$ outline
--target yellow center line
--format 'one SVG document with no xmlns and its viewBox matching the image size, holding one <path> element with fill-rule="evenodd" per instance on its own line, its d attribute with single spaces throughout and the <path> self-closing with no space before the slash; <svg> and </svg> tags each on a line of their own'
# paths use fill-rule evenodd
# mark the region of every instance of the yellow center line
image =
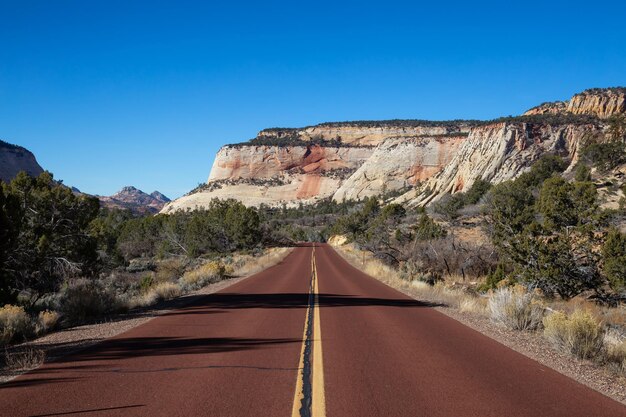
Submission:
<svg viewBox="0 0 626 417">
<path fill-rule="evenodd" d="M 300 417 L 304 415 L 315 417 L 325 417 L 325 405 L 324 382 L 322 351 L 321 333 L 319 309 L 319 297 L 317 273 L 315 258 L 315 247 L 313 247 L 311 259 L 311 282 L 310 293 L 313 292 L 314 298 L 314 303 L 307 306 L 301 352 L 299 363 L 294 400 L 292 410 L 292 417 Z M 309 383 L 311 399 L 310 400 L 310 415 L 307 409 L 302 411 L 304 397 L 305 373 L 305 365 L 306 359 L 311 363 L 311 374 Z M 307 352 L 307 342 L 312 345 L 312 357 L 306 358 Z M 310 318 L 311 308 L 313 308 L 313 322 L 310 323 Z M 312 341 L 307 339 L 310 333 L 312 333 Z M 313 331 L 309 332 L 309 325 L 311 325 Z"/>
<path fill-rule="evenodd" d="M 322 342 L 321 334 L 320 315 L 318 278 L 314 253 L 313 254 L 313 269 L 315 300 L 313 335 L 314 344 L 313 347 L 312 402 L 312 417 L 323 417 L 326 415 L 325 406 L 324 376 L 323 367 Z"/>
</svg>

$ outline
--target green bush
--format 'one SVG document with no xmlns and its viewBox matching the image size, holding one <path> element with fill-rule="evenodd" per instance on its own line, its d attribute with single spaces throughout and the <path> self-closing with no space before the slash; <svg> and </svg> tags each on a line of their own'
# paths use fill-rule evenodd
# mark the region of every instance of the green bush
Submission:
<svg viewBox="0 0 626 417">
<path fill-rule="evenodd" d="M 603 271 L 611 286 L 616 291 L 624 291 L 626 288 L 626 236 L 615 229 L 611 229 L 608 234 L 602 249 L 602 253 L 604 264 Z"/>
</svg>

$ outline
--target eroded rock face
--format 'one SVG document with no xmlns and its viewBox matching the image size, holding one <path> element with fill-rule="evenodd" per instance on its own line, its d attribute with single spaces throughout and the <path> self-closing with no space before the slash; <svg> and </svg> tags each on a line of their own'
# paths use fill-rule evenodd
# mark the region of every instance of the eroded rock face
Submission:
<svg viewBox="0 0 626 417">
<path fill-rule="evenodd" d="M 290 206 L 302 203 L 308 204 L 333 195 L 343 181 L 371 156 L 375 148 L 354 146 L 348 147 L 326 147 L 317 145 L 301 146 L 246 146 L 238 145 L 224 147 L 218 152 L 206 186 L 197 192 L 184 196 L 166 205 L 162 212 L 167 213 L 181 209 L 192 209 L 207 206 L 213 198 L 225 199 L 234 198 L 250 206 L 268 205 L 275 206 L 286 204 Z"/>
<path fill-rule="evenodd" d="M 569 101 L 544 103 L 525 112 L 524 115 L 564 114 L 585 115 L 589 115 L 596 116 L 600 118 L 607 118 L 611 116 L 626 113 L 626 88 L 616 87 L 617 88 L 595 89 L 590 89 L 574 95 Z"/>
<path fill-rule="evenodd" d="M 567 111 L 574 114 L 591 114 L 602 118 L 606 118 L 613 115 L 626 113 L 626 88 L 613 88 L 611 89 L 594 89 L 585 91 L 572 97 L 567 106 Z"/>
<path fill-rule="evenodd" d="M 288 171 L 300 171 L 301 173 L 318 174 L 329 171 L 348 168 L 356 168 L 372 155 L 373 149 L 366 147 L 340 147 L 330 148 L 317 145 L 310 146 L 289 146 L 285 147 L 273 146 L 225 146 L 219 150 L 209 176 L 208 182 L 227 179 L 234 180 L 238 179 L 269 178 L 281 175 Z"/>
<path fill-rule="evenodd" d="M 38 163 L 32 152 L 20 146 L 10 144 L 0 140 L 0 180 L 7 182 L 11 181 L 20 171 L 24 171 L 31 176 L 35 177 L 42 173 L 43 169 Z"/>
<path fill-rule="evenodd" d="M 577 161 L 577 153 L 584 136 L 602 131 L 600 125 L 588 124 L 581 125 L 573 124 L 556 125 L 521 123 L 495 123 L 487 126 L 474 128 L 465 142 L 461 144 L 456 154 L 443 170 L 428 180 L 422 187 L 423 192 L 416 197 L 414 192 L 400 197 L 397 201 L 408 202 L 412 205 L 425 205 L 437 200 L 447 193 L 453 193 L 469 189 L 476 179 L 482 179 L 496 183 L 515 178 L 530 167 L 536 160 L 546 153 L 553 153 L 569 157 L 571 162 L 569 170 Z"/>
<path fill-rule="evenodd" d="M 432 137 L 423 137 L 407 139 L 400 141 L 393 139 L 388 140 L 379 145 L 369 159 L 350 177 L 342 184 L 332 198 L 336 201 L 358 199 L 415 186 L 419 182 L 427 180 L 446 166 L 456 154 L 459 146 L 466 140 L 466 135 L 458 136 Z"/>
</svg>

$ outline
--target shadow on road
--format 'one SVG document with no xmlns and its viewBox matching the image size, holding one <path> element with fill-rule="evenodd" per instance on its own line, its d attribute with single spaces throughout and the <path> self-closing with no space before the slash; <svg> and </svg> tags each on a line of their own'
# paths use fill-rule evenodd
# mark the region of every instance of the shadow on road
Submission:
<svg viewBox="0 0 626 417">
<path fill-rule="evenodd" d="M 308 294 L 298 293 L 258 294 L 225 293 L 216 293 L 199 297 L 184 308 L 166 313 L 167 316 L 202 314 L 211 314 L 217 312 L 211 309 L 222 310 L 258 308 L 263 309 L 281 309 L 306 308 L 309 300 Z M 319 307 L 361 307 L 374 306 L 397 307 L 426 307 L 443 306 L 440 304 L 431 303 L 410 299 L 395 299 L 319 293 Z"/>
</svg>

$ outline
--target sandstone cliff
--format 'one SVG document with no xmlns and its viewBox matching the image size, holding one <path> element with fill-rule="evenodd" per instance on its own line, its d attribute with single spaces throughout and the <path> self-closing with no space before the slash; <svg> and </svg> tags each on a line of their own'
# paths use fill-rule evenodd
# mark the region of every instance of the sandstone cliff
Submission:
<svg viewBox="0 0 626 417">
<path fill-rule="evenodd" d="M 235 198 L 251 206 L 258 206 L 264 204 L 274 206 L 285 204 L 311 203 L 323 198 L 331 197 L 343 180 L 353 173 L 375 150 L 370 147 L 327 147 L 313 144 L 308 146 L 253 146 L 240 145 L 223 147 L 217 154 L 207 183 L 188 194 L 166 205 L 162 212 L 166 213 L 181 209 L 194 208 L 206 206 L 214 198 L 226 199 Z"/>
<path fill-rule="evenodd" d="M 426 180 L 438 172 L 447 165 L 456 154 L 458 148 L 466 139 L 465 134 L 455 136 L 436 136 L 413 138 L 408 138 L 401 141 L 394 139 L 387 140 L 377 147 L 370 158 L 351 176 L 345 181 L 333 195 L 335 201 L 358 199 L 413 187 L 421 182 Z"/>
<path fill-rule="evenodd" d="M 32 152 L 20 146 L 10 144 L 0 140 L 0 180 L 7 182 L 14 178 L 18 172 L 23 171 L 27 172 L 30 176 L 37 176 L 43 172 L 42 168 L 38 163 Z"/>
<path fill-rule="evenodd" d="M 250 206 L 310 203 L 330 197 L 337 201 L 362 198 L 373 195 L 405 192 L 396 201 L 422 205 L 435 201 L 443 195 L 465 190 L 478 178 L 496 182 L 515 178 L 546 152 L 557 153 L 569 158 L 572 164 L 576 163 L 578 149 L 585 135 L 594 135 L 606 129 L 608 117 L 626 114 L 626 88 L 589 89 L 568 100 L 542 104 L 526 112 L 523 116 L 504 118 L 492 121 L 449 121 L 439 122 L 416 120 L 367 121 L 327 123 L 301 128 L 275 128 L 262 130 L 255 139 L 240 144 L 224 146 L 218 153 L 207 182 L 187 195 L 165 206 L 163 212 L 206 206 L 212 198 L 235 198 Z"/>
<path fill-rule="evenodd" d="M 563 102 L 558 102 L 544 103 L 525 112 L 524 115 L 548 114 L 592 115 L 602 118 L 606 118 L 614 115 L 626 113 L 626 88 L 616 87 L 617 88 L 595 89 L 589 89 L 573 96 L 570 100 Z"/>
<path fill-rule="evenodd" d="M 446 193 L 453 193 L 466 190 L 479 178 L 495 183 L 515 178 L 545 153 L 555 153 L 569 158 L 571 168 L 577 161 L 577 152 L 583 138 L 587 135 L 602 131 L 601 124 L 564 124 L 534 123 L 510 121 L 495 123 L 473 129 L 466 140 L 458 149 L 456 154 L 443 170 L 424 183 L 416 196 L 416 192 L 408 193 L 398 198 L 398 202 L 408 202 L 412 205 L 424 205 L 437 200 Z"/>
<path fill-rule="evenodd" d="M 431 176 L 449 161 L 459 143 L 464 140 L 470 128 L 478 122 L 381 121 L 377 122 L 353 122 L 329 123 L 298 129 L 267 129 L 260 132 L 255 139 L 245 143 L 224 146 L 217 154 L 207 184 L 167 205 L 162 211 L 168 213 L 176 210 L 206 206 L 213 198 L 235 198 L 249 205 L 258 206 L 262 204 L 274 206 L 312 203 L 324 198 L 358 198 L 377 194 L 383 189 L 391 191 L 410 186 Z M 370 161 L 366 167 L 359 169 L 366 161 Z M 357 175 L 343 186 L 353 174 Z"/>
</svg>

